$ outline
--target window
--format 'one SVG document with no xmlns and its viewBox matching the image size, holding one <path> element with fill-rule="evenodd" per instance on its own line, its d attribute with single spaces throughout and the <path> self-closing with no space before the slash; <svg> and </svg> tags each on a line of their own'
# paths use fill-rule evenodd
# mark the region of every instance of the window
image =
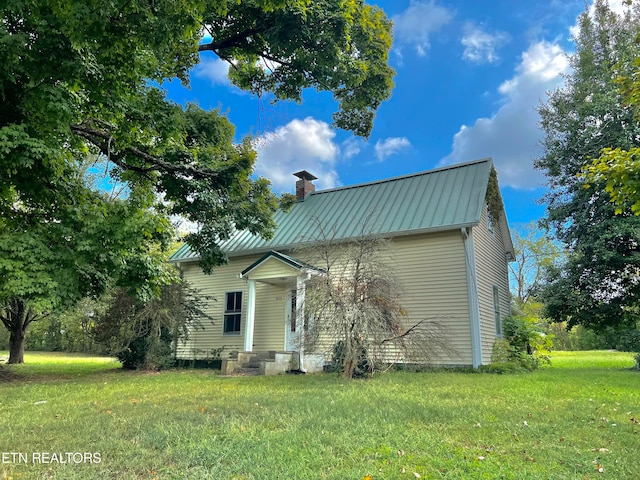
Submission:
<svg viewBox="0 0 640 480">
<path fill-rule="evenodd" d="M 297 302 L 297 290 L 291 290 L 291 299 L 290 322 L 290 331 L 295 334 L 297 326 L 296 324 Z"/>
<path fill-rule="evenodd" d="M 497 286 L 493 286 L 493 294 L 494 310 L 494 314 L 496 333 L 497 336 L 501 336 L 502 334 L 501 318 L 500 313 L 500 302 L 499 291 Z"/>
<path fill-rule="evenodd" d="M 242 291 L 236 292 L 227 292 L 225 295 L 225 306 L 223 326 L 223 333 L 230 335 L 239 335 L 241 330 L 242 302 Z"/>
</svg>

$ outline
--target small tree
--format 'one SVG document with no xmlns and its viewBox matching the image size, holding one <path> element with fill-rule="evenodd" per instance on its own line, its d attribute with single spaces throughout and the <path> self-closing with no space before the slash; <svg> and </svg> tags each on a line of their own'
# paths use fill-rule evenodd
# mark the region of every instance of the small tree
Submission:
<svg viewBox="0 0 640 480">
<path fill-rule="evenodd" d="M 5 327 L 10 332 L 9 343 L 9 364 L 24 363 L 24 342 L 27 330 L 30 324 L 48 315 L 42 312 L 23 298 L 16 296 L 0 304 L 0 320 Z"/>
<path fill-rule="evenodd" d="M 531 223 L 519 231 L 515 231 L 513 235 L 515 255 L 515 261 L 508 264 L 511 283 L 512 295 L 518 307 L 522 308 L 535 297 L 543 282 L 545 269 L 559 261 L 562 256 L 561 247 L 548 238 Z"/>
<path fill-rule="evenodd" d="M 420 363 L 429 363 L 430 356 L 437 351 L 447 349 L 442 327 L 435 321 L 423 320 L 408 327 L 408 314 L 401 304 L 401 285 L 394 272 L 391 240 L 371 235 L 371 217 L 364 221 L 359 237 L 340 242 L 334 233 L 316 221 L 318 237 L 295 253 L 300 258 L 322 270 L 321 274 L 313 275 L 307 282 L 303 307 L 307 321 L 300 339 L 305 351 L 320 351 L 333 356 L 334 366 L 348 378 L 370 375 L 379 361 L 394 353 L 402 354 L 405 360 Z"/>
<path fill-rule="evenodd" d="M 93 335 L 95 339 L 106 347 L 109 353 L 116 356 L 122 363 L 124 368 L 133 369 L 148 369 L 155 370 L 168 367 L 173 364 L 175 347 L 179 337 L 186 338 L 191 329 L 201 327 L 202 321 L 212 321 L 211 317 L 205 310 L 210 297 L 204 296 L 184 282 L 177 282 L 163 287 L 160 297 L 142 301 L 125 289 L 119 289 L 114 292 L 109 306 L 104 314 L 97 320 Z"/>
</svg>

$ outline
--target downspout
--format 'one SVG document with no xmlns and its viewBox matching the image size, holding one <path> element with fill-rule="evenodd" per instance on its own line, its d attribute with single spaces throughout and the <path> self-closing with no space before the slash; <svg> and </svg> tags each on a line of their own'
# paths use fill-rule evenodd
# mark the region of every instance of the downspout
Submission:
<svg viewBox="0 0 640 480">
<path fill-rule="evenodd" d="M 478 296 L 477 277 L 473 233 L 471 228 L 461 228 L 463 239 L 467 278 L 467 290 L 469 306 L 470 330 L 471 335 L 472 357 L 472 362 L 473 368 L 477 369 L 482 363 L 482 347 L 481 342 L 480 317 Z"/>
</svg>

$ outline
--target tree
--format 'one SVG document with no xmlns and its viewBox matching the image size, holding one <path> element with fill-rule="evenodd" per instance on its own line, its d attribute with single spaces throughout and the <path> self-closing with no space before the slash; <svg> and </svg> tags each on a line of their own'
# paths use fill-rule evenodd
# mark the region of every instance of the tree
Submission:
<svg viewBox="0 0 640 480">
<path fill-rule="evenodd" d="M 28 324 L 47 312 L 69 304 L 87 294 L 99 294 L 110 281 L 129 284 L 144 294 L 153 291 L 154 274 L 162 278 L 161 257 L 149 254 L 150 244 L 166 245 L 170 214 L 181 215 L 199 226 L 187 239 L 207 273 L 227 258 L 218 245 L 238 229 L 269 238 L 274 228 L 272 213 L 280 206 L 266 179 L 251 179 L 256 154 L 249 139 L 235 144 L 234 127 L 218 110 L 205 111 L 194 105 L 182 107 L 169 101 L 159 84 L 174 77 L 188 84 L 188 72 L 199 60 L 199 51 L 211 51 L 232 64 L 232 82 L 257 94 L 272 90 L 276 98 L 300 100 L 302 90 L 311 87 L 332 92 L 338 102 L 335 125 L 368 136 L 377 106 L 391 94 L 393 70 L 386 63 L 391 42 L 390 23 L 380 10 L 361 1 L 310 0 L 176 1 L 121 0 L 107 3 L 96 0 L 7 0 L 0 7 L 0 153 L 0 316 L 13 337 L 11 361 L 22 361 L 22 344 Z M 86 184 L 86 160 L 90 155 L 106 161 L 111 179 L 126 186 L 127 199 L 113 202 Z M 198 44 L 205 29 L 213 36 L 209 44 Z"/>
<path fill-rule="evenodd" d="M 561 255 L 560 249 L 547 237 L 537 230 L 535 224 L 528 224 L 522 233 L 517 231 L 513 235 L 515 258 L 514 262 L 509 263 L 513 291 L 512 296 L 519 308 L 523 308 L 538 292 L 542 284 L 545 269 L 556 262 Z"/>
<path fill-rule="evenodd" d="M 360 236 L 346 241 L 335 240 L 335 233 L 316 220 L 317 238 L 309 239 L 310 245 L 301 247 L 295 254 L 323 272 L 312 276 L 306 283 L 304 302 L 300 306 L 307 320 L 300 341 L 305 352 L 320 352 L 333 356 L 333 365 L 347 378 L 370 375 L 378 363 L 393 353 L 402 352 L 405 360 L 417 363 L 428 363 L 430 356 L 447 348 L 445 337 L 438 323 L 427 318 L 412 325 L 408 324 L 407 314 L 401 304 L 401 287 L 394 273 L 391 241 L 370 234 L 371 217 L 363 222 Z"/>
<path fill-rule="evenodd" d="M 231 80 L 237 85 L 258 94 L 271 90 L 277 99 L 301 100 L 302 90 L 310 87 L 334 93 L 339 109 L 334 117 L 336 125 L 367 137 L 372 128 L 374 114 L 379 104 L 391 94 L 393 70 L 386 64 L 391 43 L 390 22 L 380 9 L 366 5 L 362 0 L 345 1 L 272 0 L 228 2 L 200 0 L 187 2 L 132 0 L 114 2 L 50 0 L 10 0 L 1 7 L 0 38 L 5 46 L 0 53 L 3 70 L 0 74 L 0 150 L 5 174 L 0 180 L 0 201 L 6 210 L 13 194 L 36 202 L 42 189 L 59 177 L 61 168 L 87 149 L 102 154 L 113 164 L 112 175 L 130 187 L 163 195 L 172 213 L 182 215 L 202 227 L 188 241 L 201 256 L 206 271 L 225 259 L 217 245 L 236 229 L 269 236 L 275 228 L 270 216 L 278 206 L 264 179 L 250 180 L 255 154 L 248 140 L 235 146 L 233 127 L 217 110 L 207 112 L 191 104 L 185 109 L 165 99 L 165 92 L 156 85 L 175 77 L 188 84 L 188 70 L 199 61 L 198 51 L 212 51 L 232 65 Z M 213 36 L 209 43 L 198 45 L 204 30 Z"/>
<path fill-rule="evenodd" d="M 0 226 L 0 319 L 10 333 L 10 352 L 9 363 L 23 363 L 25 335 L 30 324 L 46 316 L 53 310 L 66 308 L 85 296 L 98 296 L 110 285 L 120 285 L 134 290 L 142 297 L 152 296 L 160 284 L 165 283 L 171 275 L 162 265 L 162 257 L 153 251 L 161 251 L 171 239 L 172 229 L 165 217 L 150 210 L 147 202 L 133 194 L 126 199 L 109 199 L 106 194 L 87 188 L 79 167 L 68 170 L 56 183 L 55 188 L 64 189 L 65 197 L 50 193 L 51 204 L 46 207 L 25 201 L 16 196 L 14 203 Z"/>
<path fill-rule="evenodd" d="M 603 184 L 586 183 L 580 172 L 607 147 L 633 148 L 640 145 L 640 127 L 634 119 L 633 110 L 625 104 L 613 79 L 617 76 L 614 66 L 620 65 L 622 59 L 637 57 L 638 45 L 635 41 L 640 29 L 640 14 L 636 8 L 618 17 L 603 0 L 595 0 L 593 16 L 585 12 L 580 18 L 578 34 L 575 39 L 576 51 L 571 57 L 572 73 L 567 77 L 566 85 L 551 93 L 547 102 L 540 107 L 541 124 L 545 134 L 543 156 L 536 161 L 536 166 L 546 173 L 550 190 L 546 197 L 548 204 L 545 225 L 552 229 L 568 251 L 568 257 L 562 266 L 549 268 L 546 278 L 546 286 L 541 295 L 546 306 L 546 315 L 555 321 L 567 321 L 570 327 L 576 324 L 602 329 L 609 325 L 634 324 L 637 312 L 636 306 L 640 296 L 640 284 L 638 277 L 640 262 L 638 235 L 640 219 L 627 210 L 617 215 Z"/>
<path fill-rule="evenodd" d="M 205 311 L 208 303 L 212 299 L 191 288 L 186 282 L 177 281 L 162 287 L 159 297 L 142 301 L 126 289 L 117 289 L 111 293 L 107 309 L 96 320 L 92 333 L 93 338 L 106 347 L 109 354 L 114 355 L 121 361 L 124 368 L 131 369 L 149 369 L 156 370 L 173 365 L 174 359 L 175 344 L 180 338 L 185 339 L 191 331 L 202 326 L 202 322 L 214 320 Z"/>
<path fill-rule="evenodd" d="M 640 147 L 614 145 L 603 148 L 599 157 L 583 168 L 581 173 L 587 183 L 593 183 L 597 185 L 603 185 L 611 200 L 616 206 L 616 214 L 621 214 L 629 209 L 636 215 L 640 215 Z M 625 106 L 632 109 L 636 123 L 640 118 L 640 57 L 636 51 L 635 54 L 620 58 L 614 67 L 616 76 L 613 81 L 617 84 Z M 636 13 L 640 7 L 636 1 L 635 7 Z M 640 38 L 635 38 L 636 43 L 640 42 Z M 627 4 L 633 5 L 631 1 Z"/>
</svg>

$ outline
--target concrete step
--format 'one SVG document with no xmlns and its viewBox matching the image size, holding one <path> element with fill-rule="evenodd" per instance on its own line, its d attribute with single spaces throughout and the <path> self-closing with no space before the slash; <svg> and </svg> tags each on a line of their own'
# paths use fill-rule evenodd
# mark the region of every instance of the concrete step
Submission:
<svg viewBox="0 0 640 480">
<path fill-rule="evenodd" d="M 242 368 L 237 368 L 234 373 L 243 375 L 248 376 L 256 376 L 260 375 L 260 368 L 258 367 L 240 367 Z"/>
<path fill-rule="evenodd" d="M 262 365 L 262 362 L 275 362 L 275 360 L 258 360 L 260 361 L 255 361 L 247 363 L 241 366 L 244 368 L 260 368 L 260 365 Z"/>
</svg>

